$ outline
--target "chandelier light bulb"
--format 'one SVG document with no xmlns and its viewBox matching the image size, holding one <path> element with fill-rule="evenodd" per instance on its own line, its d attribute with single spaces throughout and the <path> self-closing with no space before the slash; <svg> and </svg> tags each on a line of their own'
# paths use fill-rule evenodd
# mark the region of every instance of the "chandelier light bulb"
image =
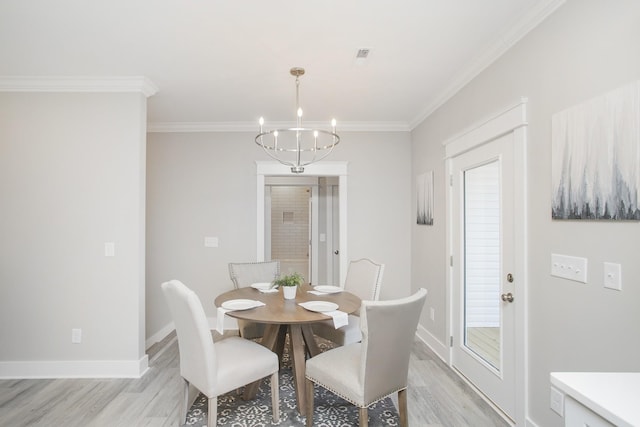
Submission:
<svg viewBox="0 0 640 427">
<path fill-rule="evenodd" d="M 264 125 L 264 119 L 265 118 L 261 117 L 259 119 L 259 125 L 262 126 Z"/>
<path fill-rule="evenodd" d="M 300 108 L 298 108 L 297 112 L 297 116 L 300 117 L 302 117 L 303 113 L 303 110 Z"/>
</svg>

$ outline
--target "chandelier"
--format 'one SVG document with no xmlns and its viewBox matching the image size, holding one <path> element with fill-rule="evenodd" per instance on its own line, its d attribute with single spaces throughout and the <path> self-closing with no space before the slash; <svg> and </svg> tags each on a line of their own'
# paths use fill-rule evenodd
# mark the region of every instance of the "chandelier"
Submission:
<svg viewBox="0 0 640 427">
<path fill-rule="evenodd" d="M 305 166 L 323 159 L 330 154 L 335 146 L 340 142 L 340 138 L 336 132 L 336 119 L 331 120 L 331 130 L 315 129 L 303 127 L 302 122 L 303 112 L 299 104 L 299 77 L 305 74 L 304 68 L 295 67 L 290 70 L 290 74 L 296 77 L 296 127 L 283 129 L 278 129 L 266 131 L 263 129 L 264 117 L 259 118 L 260 132 L 255 138 L 255 142 L 271 157 L 281 163 L 290 167 L 292 173 L 303 173 Z"/>
</svg>

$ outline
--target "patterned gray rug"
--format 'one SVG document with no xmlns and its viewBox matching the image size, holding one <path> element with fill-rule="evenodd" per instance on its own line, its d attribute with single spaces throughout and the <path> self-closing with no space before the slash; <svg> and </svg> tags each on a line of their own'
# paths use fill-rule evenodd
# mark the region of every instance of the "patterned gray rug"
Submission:
<svg viewBox="0 0 640 427">
<path fill-rule="evenodd" d="M 235 391 L 218 397 L 218 426 L 249 427 L 260 427 L 276 425 L 283 426 L 305 426 L 306 418 L 298 413 L 291 369 L 285 368 L 280 370 L 280 423 L 272 423 L 270 383 L 269 378 L 262 381 L 255 399 L 250 401 L 244 401 Z M 314 426 L 331 427 L 340 427 L 357 426 L 359 422 L 359 416 L 357 408 L 324 388 L 316 386 L 314 404 Z M 368 413 L 370 426 L 399 426 L 399 421 L 397 411 L 391 399 L 387 398 L 369 407 Z M 206 427 L 207 413 L 207 400 L 205 396 L 200 394 L 188 412 L 186 426 Z"/>
<path fill-rule="evenodd" d="M 256 398 L 250 401 L 245 401 L 234 391 L 218 397 L 218 404 L 217 425 L 235 427 L 262 427 L 276 425 L 287 427 L 297 427 L 306 425 L 306 417 L 298 413 L 292 372 L 288 354 L 288 336 L 282 359 L 282 366 L 279 373 L 280 419 L 279 423 L 272 423 L 270 379 L 266 378 L 261 383 Z M 359 425 L 359 413 L 356 407 L 333 393 L 316 385 L 314 401 L 314 426 L 325 427 L 347 427 Z M 399 419 L 397 410 L 390 397 L 386 398 L 368 408 L 369 426 L 373 427 L 392 426 L 399 426 Z M 206 426 L 207 418 L 207 398 L 201 393 L 188 412 L 186 426 L 202 427 Z M 325 351 L 333 347 L 333 343 L 316 336 L 321 351 Z"/>
</svg>

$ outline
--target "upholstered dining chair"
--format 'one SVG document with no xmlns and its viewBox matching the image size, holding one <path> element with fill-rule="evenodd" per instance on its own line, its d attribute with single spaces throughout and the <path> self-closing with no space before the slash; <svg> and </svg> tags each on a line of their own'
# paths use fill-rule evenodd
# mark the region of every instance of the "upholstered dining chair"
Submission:
<svg viewBox="0 0 640 427">
<path fill-rule="evenodd" d="M 279 261 L 268 261 L 265 262 L 228 263 L 230 277 L 236 289 L 249 286 L 254 283 L 267 282 L 272 282 L 280 276 L 280 265 Z M 264 324 L 250 322 L 243 320 L 237 320 L 240 336 L 249 339 L 259 338 L 263 336 L 264 332 Z"/>
<path fill-rule="evenodd" d="M 278 376 L 279 364 L 277 355 L 259 344 L 236 336 L 226 338 L 214 344 L 206 316 L 198 296 L 191 290 L 178 280 L 171 280 L 161 285 L 164 294 L 174 321 L 178 340 L 180 360 L 180 374 L 183 380 L 184 395 L 180 411 L 180 425 L 185 424 L 188 407 L 189 385 L 191 384 L 208 398 L 208 426 L 215 427 L 217 420 L 217 396 L 271 375 L 272 415 L 274 422 L 279 422 L 279 383 Z"/>
<path fill-rule="evenodd" d="M 362 300 L 371 300 L 376 301 L 379 297 L 384 269 L 384 264 L 379 264 L 369 259 L 364 258 L 350 262 L 345 281 L 344 289 L 356 295 Z M 361 341 L 361 335 L 359 321 L 359 311 L 348 316 L 348 324 L 336 330 L 332 320 L 328 320 L 315 323 L 312 327 L 314 334 L 331 341 L 339 345 L 345 345 Z"/>
<path fill-rule="evenodd" d="M 421 289 L 409 297 L 394 300 L 380 301 L 363 301 L 361 307 L 361 324 L 362 342 L 334 348 L 307 360 L 306 367 L 307 418 L 305 424 L 309 427 L 313 425 L 313 407 L 314 383 L 331 391 L 360 408 L 359 415 L 361 427 L 368 425 L 367 407 L 395 392 L 398 396 L 400 425 L 408 427 L 407 396 L 407 383 L 410 355 L 417 326 L 427 293 L 426 289 Z"/>
</svg>

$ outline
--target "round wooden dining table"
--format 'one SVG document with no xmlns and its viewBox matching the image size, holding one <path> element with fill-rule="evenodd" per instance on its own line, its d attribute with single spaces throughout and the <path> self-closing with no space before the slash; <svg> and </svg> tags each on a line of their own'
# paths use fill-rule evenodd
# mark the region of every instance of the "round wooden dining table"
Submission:
<svg viewBox="0 0 640 427">
<path fill-rule="evenodd" d="M 227 311 L 227 315 L 234 318 L 265 324 L 265 331 L 260 343 L 278 354 L 281 359 L 287 332 L 289 336 L 289 350 L 293 371 L 298 408 L 301 414 L 305 415 L 306 399 L 304 390 L 305 378 L 305 361 L 307 353 L 310 357 L 317 355 L 320 351 L 313 334 L 311 324 L 332 318 L 322 313 L 308 310 L 298 304 L 310 301 L 328 301 L 336 303 L 339 310 L 349 314 L 355 312 L 361 305 L 361 299 L 354 294 L 344 291 L 330 294 L 316 295 L 309 293 L 313 288 L 308 285 L 303 285 L 298 289 L 295 300 L 285 300 L 281 289 L 274 293 L 263 293 L 256 289 L 247 287 L 232 290 L 219 295 L 215 300 L 216 307 L 220 307 L 224 302 L 235 299 L 249 299 L 264 302 L 265 306 L 244 310 Z M 259 381 L 245 388 L 244 399 L 250 399 L 255 396 Z"/>
</svg>

